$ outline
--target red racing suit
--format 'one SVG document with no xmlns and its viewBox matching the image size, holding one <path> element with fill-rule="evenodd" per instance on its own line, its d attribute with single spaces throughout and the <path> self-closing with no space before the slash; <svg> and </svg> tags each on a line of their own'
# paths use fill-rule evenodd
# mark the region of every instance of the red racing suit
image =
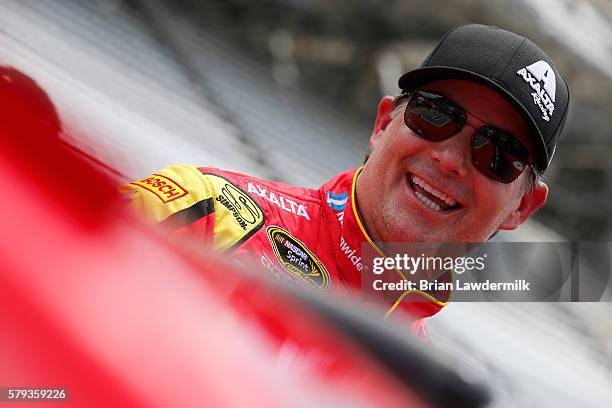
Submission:
<svg viewBox="0 0 612 408">
<path fill-rule="evenodd" d="M 346 171 L 336 176 L 318 189 L 300 188 L 283 183 L 266 181 L 250 176 L 209 167 L 196 167 L 192 165 L 174 165 L 143 179 L 120 187 L 120 191 L 126 195 L 135 209 L 155 223 L 159 223 L 174 234 L 186 234 L 217 250 L 228 251 L 239 260 L 254 260 L 279 279 L 291 281 L 316 292 L 343 292 L 359 299 L 363 266 L 361 251 L 363 242 L 375 246 L 365 230 L 355 205 L 355 184 L 361 168 Z M 435 314 L 446 304 L 427 293 L 414 291 L 420 301 L 410 302 L 399 300 L 389 308 L 388 314 L 397 309 L 409 312 L 413 319 L 412 330 L 426 336 L 421 319 Z"/>
</svg>

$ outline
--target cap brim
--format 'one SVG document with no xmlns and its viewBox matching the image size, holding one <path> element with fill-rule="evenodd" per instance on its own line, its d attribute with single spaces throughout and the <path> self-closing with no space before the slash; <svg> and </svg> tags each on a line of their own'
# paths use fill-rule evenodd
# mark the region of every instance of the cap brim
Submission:
<svg viewBox="0 0 612 408">
<path fill-rule="evenodd" d="M 472 81 L 486 86 L 492 89 L 509 101 L 521 114 L 525 121 L 531 133 L 535 148 L 536 158 L 536 166 L 540 171 L 544 171 L 548 166 L 548 152 L 542 135 L 536 124 L 535 120 L 525 106 L 499 84 L 492 80 L 481 75 L 469 71 L 451 67 L 435 66 L 429 67 L 422 67 L 406 73 L 399 78 L 398 85 L 403 90 L 411 90 L 424 84 L 435 80 L 452 79 L 459 79 Z"/>
</svg>

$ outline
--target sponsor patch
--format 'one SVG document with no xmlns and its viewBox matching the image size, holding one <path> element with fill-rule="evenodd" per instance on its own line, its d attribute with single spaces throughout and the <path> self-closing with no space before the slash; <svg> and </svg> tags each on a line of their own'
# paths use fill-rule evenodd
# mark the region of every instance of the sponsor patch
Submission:
<svg viewBox="0 0 612 408">
<path fill-rule="evenodd" d="M 355 267 L 359 272 L 363 271 L 364 267 L 362 262 L 362 258 L 355 248 L 352 248 L 345 240 L 343 236 L 341 236 L 340 241 L 340 249 L 342 253 Z"/>
<path fill-rule="evenodd" d="M 185 189 L 169 177 L 158 174 L 154 174 L 149 177 L 129 184 L 141 187 L 151 192 L 156 196 L 164 203 L 168 203 L 182 197 L 186 196 L 188 193 Z"/>
<path fill-rule="evenodd" d="M 295 277 L 305 284 L 309 288 L 319 292 L 325 292 L 330 287 L 330 275 L 324 266 L 310 250 L 301 242 L 286 231 L 279 227 L 275 226 L 269 226 L 266 231 L 275 255 L 282 266 Z"/>
<path fill-rule="evenodd" d="M 516 72 L 525 82 L 529 84 L 533 91 L 531 94 L 534 104 L 539 107 L 542 114 L 541 118 L 548 122 L 553 114 L 556 90 L 556 77 L 554 71 L 547 62 L 541 60 L 523 68 Z"/>
<path fill-rule="evenodd" d="M 309 215 L 305 206 L 273 191 L 269 191 L 261 186 L 248 182 L 248 192 L 253 193 L 265 199 L 285 211 L 302 217 L 310 221 Z"/>
<path fill-rule="evenodd" d="M 225 184 L 220 188 L 219 193 L 215 200 L 224 206 L 233 216 L 242 230 L 246 230 L 260 224 L 263 219 L 263 213 L 261 209 L 250 196 L 237 187 L 225 180 Z"/>
<path fill-rule="evenodd" d="M 326 201 L 330 208 L 331 208 L 335 211 L 343 211 L 346 207 L 348 199 L 348 192 L 344 192 L 340 194 L 336 194 L 332 192 L 328 191 L 326 194 Z"/>
<path fill-rule="evenodd" d="M 206 180 L 206 184 L 210 187 L 210 191 L 207 190 L 206 195 L 213 202 L 214 216 L 214 249 L 231 250 L 242 244 L 256 233 L 265 224 L 265 216 L 262 209 L 255 200 L 240 187 L 224 177 L 216 174 L 202 172 Z"/>
</svg>

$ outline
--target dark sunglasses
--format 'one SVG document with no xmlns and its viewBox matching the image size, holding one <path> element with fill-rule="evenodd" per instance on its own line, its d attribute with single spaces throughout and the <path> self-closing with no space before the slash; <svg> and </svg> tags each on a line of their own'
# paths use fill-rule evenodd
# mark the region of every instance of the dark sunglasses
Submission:
<svg viewBox="0 0 612 408">
<path fill-rule="evenodd" d="M 529 163 L 528 159 L 529 155 L 527 148 L 514 137 L 490 125 L 477 128 L 472 138 L 471 149 L 472 161 L 477 170 L 486 176 L 501 183 L 511 183 L 522 173 Z M 404 122 L 410 129 L 421 137 L 432 142 L 439 142 L 447 139 L 459 133 L 466 124 L 473 126 L 467 123 L 467 113 L 463 108 L 443 96 L 428 91 L 418 90 L 410 94 L 404 115 Z"/>
</svg>

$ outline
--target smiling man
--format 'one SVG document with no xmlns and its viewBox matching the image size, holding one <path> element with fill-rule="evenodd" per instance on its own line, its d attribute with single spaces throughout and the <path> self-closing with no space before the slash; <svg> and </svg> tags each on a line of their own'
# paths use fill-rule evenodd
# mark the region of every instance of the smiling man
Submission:
<svg viewBox="0 0 612 408">
<path fill-rule="evenodd" d="M 448 79 L 429 82 L 397 98 L 386 97 L 380 102 L 378 116 L 371 140 L 372 152 L 357 182 L 358 204 L 370 234 L 375 241 L 410 242 L 484 242 L 498 229 L 515 229 L 546 202 L 547 186 L 537 179 L 540 170 L 531 166 L 535 161 L 535 149 L 527 126 L 518 111 L 505 99 L 490 88 L 471 81 Z M 386 200 L 370 199 L 385 196 Z M 445 112 L 452 107 L 453 115 Z"/>
<path fill-rule="evenodd" d="M 566 118 L 569 96 L 567 85 L 544 52 L 529 40 L 499 28 L 469 24 L 449 32 L 421 67 L 402 76 L 398 81 L 403 93 L 397 98 L 386 97 L 380 102 L 371 142 L 372 152 L 357 183 L 358 204 L 370 233 L 376 241 L 415 242 L 484 242 L 497 230 L 516 228 L 545 203 L 549 188 L 539 179 L 553 157 L 556 144 Z M 382 201 L 371 197 L 387 197 Z"/>
<path fill-rule="evenodd" d="M 371 138 L 371 152 L 364 166 L 338 175 L 317 190 L 295 187 L 213 168 L 184 165 L 172 166 L 141 180 L 121 187 L 134 207 L 173 234 L 187 234 L 216 249 L 230 252 L 238 259 L 252 259 L 277 278 L 290 281 L 313 291 L 349 293 L 358 298 L 363 270 L 362 245 L 391 242 L 484 242 L 499 229 L 515 229 L 546 202 L 548 187 L 539 179 L 550 163 L 567 114 L 569 95 L 567 86 L 547 55 L 528 39 L 499 28 L 479 25 L 469 25 L 455 28 L 445 36 L 420 68 L 406 73 L 399 80 L 401 95 L 381 98 Z M 409 295 L 403 294 L 390 310 L 407 310 L 416 321 L 415 330 L 422 328 L 418 319 L 432 315 L 447 303 L 433 293 L 413 291 Z"/>
</svg>

